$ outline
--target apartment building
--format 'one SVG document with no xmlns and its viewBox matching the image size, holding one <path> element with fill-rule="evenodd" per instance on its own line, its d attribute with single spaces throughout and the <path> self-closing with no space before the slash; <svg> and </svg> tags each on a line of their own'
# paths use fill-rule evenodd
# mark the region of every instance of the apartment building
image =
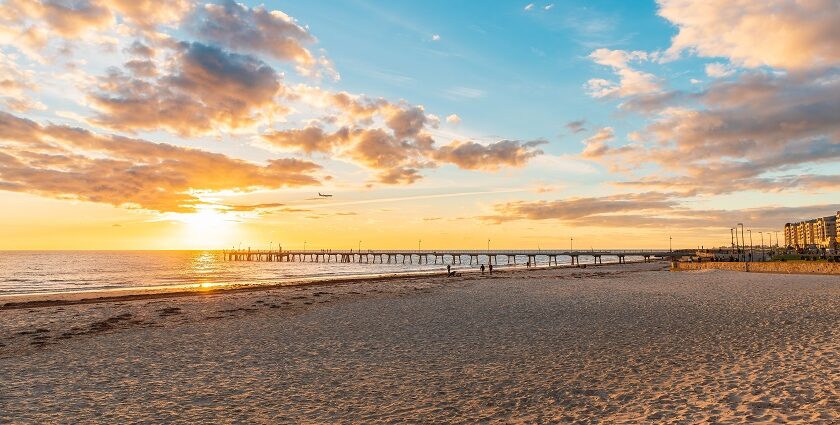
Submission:
<svg viewBox="0 0 840 425">
<path fill-rule="evenodd" d="M 840 210 L 835 215 L 823 217 L 795 223 L 785 223 L 785 246 L 796 249 L 830 249 L 835 250 L 840 244 L 840 240 L 838 240 L 837 224 L 840 220 Z"/>
</svg>

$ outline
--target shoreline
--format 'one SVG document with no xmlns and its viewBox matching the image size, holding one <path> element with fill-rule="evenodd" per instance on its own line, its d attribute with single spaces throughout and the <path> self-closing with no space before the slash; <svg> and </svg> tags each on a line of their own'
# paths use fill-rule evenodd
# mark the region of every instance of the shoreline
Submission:
<svg viewBox="0 0 840 425">
<path fill-rule="evenodd" d="M 271 284 L 210 284 L 194 284 L 163 286 L 135 287 L 58 292 L 0 295 L 0 312 L 8 310 L 54 307 L 72 305 L 173 298 L 196 296 L 202 296 L 271 290 L 292 287 L 302 287 L 363 282 L 382 282 L 429 277 L 436 277 L 453 280 L 463 275 L 482 275 L 479 269 L 458 269 L 456 278 L 448 278 L 443 270 L 417 271 L 410 272 L 329 277 L 321 276 L 312 278 L 294 279 Z M 493 274 L 507 274 L 516 272 L 610 266 L 621 264 L 609 262 L 600 264 L 537 266 L 529 268 L 522 266 L 506 266 L 500 269 L 495 267 Z M 624 264 L 639 264 L 645 261 L 628 261 Z M 664 262 L 666 260 L 652 260 L 651 263 Z"/>
</svg>

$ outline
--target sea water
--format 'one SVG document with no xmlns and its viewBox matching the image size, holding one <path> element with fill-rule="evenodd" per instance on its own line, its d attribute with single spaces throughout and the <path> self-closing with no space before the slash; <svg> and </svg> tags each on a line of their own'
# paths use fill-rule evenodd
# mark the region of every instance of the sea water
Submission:
<svg viewBox="0 0 840 425">
<path fill-rule="evenodd" d="M 0 295 L 33 294 L 49 292 L 68 292 L 130 288 L 189 285 L 244 285 L 277 284 L 304 279 L 320 279 L 402 273 L 444 271 L 452 259 L 447 254 L 444 264 L 418 264 L 415 256 L 413 264 L 399 262 L 390 264 L 318 262 L 268 262 L 224 261 L 221 252 L 213 251 L 0 251 Z M 477 264 L 455 264 L 452 269 L 479 268 Z M 508 267 L 505 256 L 498 256 L 498 268 Z M 570 264 L 570 257 L 558 256 L 559 265 Z M 547 265 L 547 256 L 537 256 L 537 265 Z M 593 263 L 592 257 L 581 255 L 581 264 Z M 517 256 L 517 264 L 521 267 L 527 260 L 527 256 Z M 603 256 L 604 263 L 617 261 L 617 257 Z M 482 256 L 480 261 L 486 265 L 486 257 Z M 468 263 L 469 259 L 465 256 L 462 261 Z M 635 259 L 627 256 L 628 262 Z"/>
</svg>

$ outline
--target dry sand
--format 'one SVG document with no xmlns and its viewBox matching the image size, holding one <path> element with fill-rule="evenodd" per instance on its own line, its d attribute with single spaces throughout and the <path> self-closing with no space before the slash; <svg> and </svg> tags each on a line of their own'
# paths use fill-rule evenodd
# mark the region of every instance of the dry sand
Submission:
<svg viewBox="0 0 840 425">
<path fill-rule="evenodd" d="M 0 310 L 0 423 L 207 423 L 513 423 L 839 423 L 840 417 L 840 280 L 837 276 L 776 275 L 713 271 L 671 273 L 656 263 L 504 273 L 493 277 L 467 276 L 456 279 L 422 277 L 192 296 Z"/>
</svg>

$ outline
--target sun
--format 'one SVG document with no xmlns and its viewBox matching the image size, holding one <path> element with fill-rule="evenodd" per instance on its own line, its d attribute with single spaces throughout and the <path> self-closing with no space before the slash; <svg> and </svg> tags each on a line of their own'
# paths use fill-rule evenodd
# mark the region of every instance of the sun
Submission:
<svg viewBox="0 0 840 425">
<path fill-rule="evenodd" d="M 173 219 L 183 225 L 183 239 L 181 245 L 199 249 L 204 249 L 225 246 L 229 239 L 234 233 L 240 221 L 235 215 L 210 207 L 199 207 L 195 213 L 189 213 L 179 214 Z"/>
</svg>

